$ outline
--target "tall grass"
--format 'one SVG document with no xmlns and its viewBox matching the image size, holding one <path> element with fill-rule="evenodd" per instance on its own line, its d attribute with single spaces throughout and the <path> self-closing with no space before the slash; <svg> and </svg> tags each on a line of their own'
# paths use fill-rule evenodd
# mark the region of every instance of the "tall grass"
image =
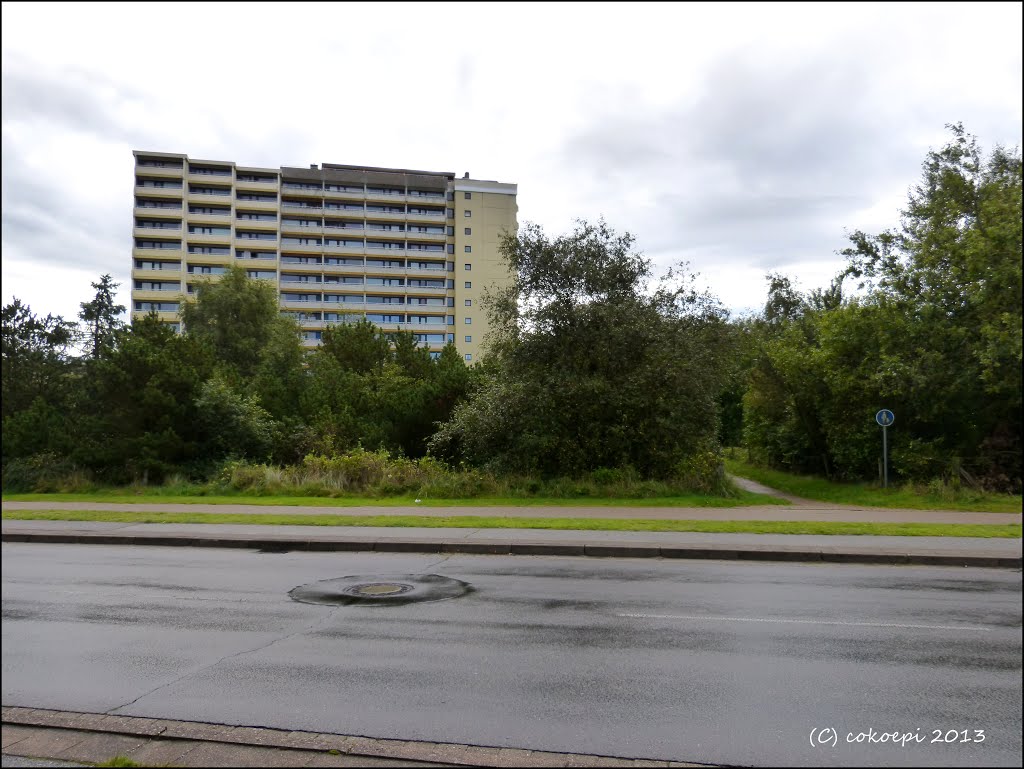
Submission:
<svg viewBox="0 0 1024 769">
<path fill-rule="evenodd" d="M 239 495 L 250 496 L 341 497 L 451 499 L 503 498 L 515 499 L 650 499 L 699 495 L 715 498 L 737 499 L 741 494 L 720 472 L 715 459 L 703 455 L 679 468 L 678 477 L 664 480 L 645 480 L 630 468 L 602 468 L 582 477 L 545 479 L 513 475 L 501 475 L 473 468 L 451 468 L 429 457 L 415 460 L 390 455 L 387 451 L 355 450 L 331 457 L 310 455 L 297 465 L 282 466 L 236 461 L 225 462 L 209 480 L 196 482 L 181 474 L 169 474 L 162 484 L 134 483 L 118 492 L 150 496 L 208 496 Z M 4 465 L 3 489 L 5 493 L 84 493 L 104 490 L 89 474 L 55 457 L 41 456 Z"/>
</svg>

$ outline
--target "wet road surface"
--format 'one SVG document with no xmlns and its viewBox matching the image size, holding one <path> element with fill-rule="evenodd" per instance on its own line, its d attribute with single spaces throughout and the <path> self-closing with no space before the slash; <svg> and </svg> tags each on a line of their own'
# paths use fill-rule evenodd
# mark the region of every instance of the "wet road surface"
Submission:
<svg viewBox="0 0 1024 769">
<path fill-rule="evenodd" d="M 872 566 L 344 553 L 264 553 L 231 550 L 24 544 L 3 544 L 3 704 L 414 739 L 740 765 L 1021 765 L 1021 574 L 1006 570 Z M 316 581 L 373 574 L 437 574 L 469 583 L 474 590 L 451 600 L 395 605 L 317 605 L 293 601 L 287 591 Z M 869 732 L 911 734 L 907 745 L 847 741 Z M 811 731 L 826 742 L 837 733 L 838 745 L 810 746 Z"/>
</svg>

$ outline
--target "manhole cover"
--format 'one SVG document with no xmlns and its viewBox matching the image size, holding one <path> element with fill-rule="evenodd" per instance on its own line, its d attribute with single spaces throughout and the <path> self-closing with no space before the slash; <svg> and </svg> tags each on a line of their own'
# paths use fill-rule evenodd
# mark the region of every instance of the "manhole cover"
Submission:
<svg viewBox="0 0 1024 769">
<path fill-rule="evenodd" d="M 331 605 L 399 605 L 416 602 L 429 602 L 458 597 L 472 591 L 472 586 L 465 582 L 433 574 L 420 575 L 356 575 L 320 581 L 297 587 L 288 593 L 293 600 L 305 603 Z"/>
<path fill-rule="evenodd" d="M 345 588 L 344 592 L 357 596 L 369 598 L 383 596 L 391 596 L 406 593 L 412 590 L 413 586 L 409 584 L 393 583 L 367 583 Z"/>
</svg>

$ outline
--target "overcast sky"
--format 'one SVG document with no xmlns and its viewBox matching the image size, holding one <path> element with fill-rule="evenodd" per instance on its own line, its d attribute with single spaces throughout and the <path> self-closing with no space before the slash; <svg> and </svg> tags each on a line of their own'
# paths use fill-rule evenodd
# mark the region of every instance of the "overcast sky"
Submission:
<svg viewBox="0 0 1024 769">
<path fill-rule="evenodd" d="M 519 222 L 538 222 L 550 235 L 570 231 L 574 218 L 598 218 L 638 236 L 638 247 L 662 267 L 684 259 L 726 306 L 738 311 L 764 303 L 766 271 L 784 271 L 806 289 L 825 285 L 841 266 L 845 230 L 893 227 L 927 150 L 945 143 L 945 123 L 960 121 L 987 147 L 1022 143 L 1021 3 L 837 4 L 414 4 L 85 4 L 3 3 L 2 78 L 3 301 L 21 297 L 37 312 L 75 316 L 99 275 L 108 271 L 122 284 L 120 300 L 129 304 L 134 148 L 269 167 L 329 162 L 447 171 L 518 184 Z"/>
</svg>

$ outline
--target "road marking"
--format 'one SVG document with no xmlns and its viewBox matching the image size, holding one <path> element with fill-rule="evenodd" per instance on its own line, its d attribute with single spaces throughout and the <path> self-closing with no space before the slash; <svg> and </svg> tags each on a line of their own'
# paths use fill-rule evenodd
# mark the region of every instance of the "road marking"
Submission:
<svg viewBox="0 0 1024 769">
<path fill-rule="evenodd" d="M 873 627 L 919 629 L 948 630 L 989 631 L 993 629 L 988 627 L 964 625 L 956 626 L 892 623 L 857 622 L 778 618 L 759 618 L 695 615 L 668 615 L 654 614 L 620 613 L 619 617 L 655 619 L 667 619 L 744 622 L 779 623 L 844 626 Z"/>
</svg>

